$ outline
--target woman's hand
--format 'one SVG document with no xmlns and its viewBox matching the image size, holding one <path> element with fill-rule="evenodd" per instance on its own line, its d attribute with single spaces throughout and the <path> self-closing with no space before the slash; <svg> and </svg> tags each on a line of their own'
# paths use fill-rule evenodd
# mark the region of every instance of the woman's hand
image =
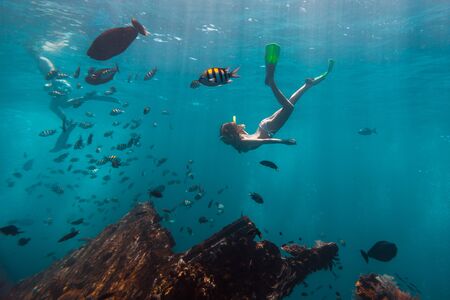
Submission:
<svg viewBox="0 0 450 300">
<path fill-rule="evenodd" d="M 296 145 L 297 143 L 295 139 L 286 139 L 288 140 L 284 140 L 284 144 L 289 145 Z"/>
</svg>

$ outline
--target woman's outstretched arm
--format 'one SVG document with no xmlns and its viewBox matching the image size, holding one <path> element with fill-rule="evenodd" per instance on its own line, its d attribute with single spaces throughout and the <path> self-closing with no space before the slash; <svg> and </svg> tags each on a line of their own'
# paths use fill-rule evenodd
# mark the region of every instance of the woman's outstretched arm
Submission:
<svg viewBox="0 0 450 300">
<path fill-rule="evenodd" d="M 288 139 L 268 138 L 263 139 L 253 138 L 246 138 L 240 141 L 245 145 L 250 147 L 251 148 L 259 146 L 265 144 L 280 144 L 293 145 L 297 144 L 295 139 Z"/>
</svg>

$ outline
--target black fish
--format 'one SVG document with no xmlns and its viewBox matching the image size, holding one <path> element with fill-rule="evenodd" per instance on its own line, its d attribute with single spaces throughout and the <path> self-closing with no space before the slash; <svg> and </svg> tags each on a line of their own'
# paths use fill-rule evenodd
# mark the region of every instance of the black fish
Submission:
<svg viewBox="0 0 450 300">
<path fill-rule="evenodd" d="M 199 185 L 194 185 L 190 186 L 187 190 L 188 192 L 192 192 L 197 191 L 201 188 L 200 187 Z"/>
<path fill-rule="evenodd" d="M 163 196 L 162 192 L 158 190 L 154 189 L 155 190 L 149 190 L 149 192 L 148 192 L 150 196 L 157 198 L 162 198 Z"/>
<path fill-rule="evenodd" d="M 75 225 L 79 225 L 83 223 L 84 222 L 84 218 L 79 218 L 81 219 L 78 219 L 74 221 L 70 222 L 70 224 Z"/>
<path fill-rule="evenodd" d="M 32 238 L 20 238 L 18 241 L 18 245 L 21 246 L 25 246 L 31 239 Z"/>
<path fill-rule="evenodd" d="M 145 107 L 143 111 L 144 115 L 148 114 L 150 111 L 150 107 Z"/>
<path fill-rule="evenodd" d="M 64 161 L 66 157 L 67 158 L 69 156 L 69 152 L 65 152 L 67 153 L 64 153 L 60 155 L 54 159 L 52 160 L 55 162 L 60 163 Z"/>
<path fill-rule="evenodd" d="M 376 128 L 371 129 L 369 128 L 361 128 L 358 132 L 358 134 L 368 136 L 366 135 L 377 134 L 377 132 Z"/>
<path fill-rule="evenodd" d="M 118 144 L 116 147 L 117 150 L 122 151 L 128 148 L 128 145 L 126 144 L 121 143 L 123 144 Z"/>
<path fill-rule="evenodd" d="M 274 163 L 270 161 L 266 160 L 262 160 L 264 161 L 260 161 L 260 164 L 267 167 L 271 168 L 275 170 L 278 170 L 278 166 Z"/>
<path fill-rule="evenodd" d="M 47 253 L 45 257 L 47 258 L 48 257 L 54 256 L 55 254 L 55 252 L 51 252 Z"/>
<path fill-rule="evenodd" d="M 152 79 L 155 74 L 156 74 L 157 70 L 157 68 L 155 67 L 148 72 L 146 74 L 144 77 L 144 81 Z"/>
<path fill-rule="evenodd" d="M 112 68 L 106 68 L 100 69 L 90 73 L 85 77 L 85 81 L 90 84 L 93 85 L 98 85 L 103 84 L 112 80 L 117 72 L 119 72 L 119 69 L 117 63 L 116 66 Z"/>
<path fill-rule="evenodd" d="M 54 184 L 51 186 L 51 190 L 57 194 L 60 195 L 64 193 L 64 189 L 60 186 L 58 184 Z"/>
<path fill-rule="evenodd" d="M 206 217 L 202 216 L 198 219 L 198 221 L 201 225 L 202 224 L 209 222 L 209 221 Z"/>
<path fill-rule="evenodd" d="M 121 53 L 125 51 L 129 46 L 136 38 L 139 33 L 145 36 L 149 34 L 146 30 L 135 18 L 131 20 L 133 26 L 122 27 L 110 29 L 100 34 L 94 41 L 91 45 L 87 52 L 87 55 L 92 58 L 98 60 L 106 60 Z"/>
<path fill-rule="evenodd" d="M 73 238 L 79 234 L 79 231 L 72 228 L 72 231 L 69 233 L 65 235 L 58 240 L 58 243 L 63 242 L 65 241 Z"/>
<path fill-rule="evenodd" d="M 92 132 L 91 135 L 90 133 L 87 140 L 87 144 L 89 145 L 92 144 L 93 136 Z"/>
<path fill-rule="evenodd" d="M 261 204 L 265 201 L 263 201 L 263 197 L 259 194 L 255 192 L 252 192 L 249 194 L 252 200 L 253 200 L 257 203 Z"/>
<path fill-rule="evenodd" d="M 162 158 L 160 159 L 159 159 L 156 166 L 158 167 L 165 163 L 167 160 L 167 158 Z"/>
<path fill-rule="evenodd" d="M 222 194 L 227 188 L 228 190 L 228 186 L 226 186 L 222 188 L 217 191 L 217 194 Z"/>
<path fill-rule="evenodd" d="M 113 159 L 115 160 L 111 160 L 111 166 L 114 168 L 118 168 L 121 164 L 121 163 L 120 159 Z"/>
<path fill-rule="evenodd" d="M 73 76 L 74 78 L 78 78 L 80 74 L 80 66 L 78 66 L 78 67 L 74 73 Z"/>
<path fill-rule="evenodd" d="M 0 232 L 5 235 L 9 235 L 14 236 L 18 234 L 23 233 L 23 231 L 21 231 L 14 225 L 11 225 L 3 227 L 0 228 Z"/>
<path fill-rule="evenodd" d="M 368 262 L 368 258 L 370 257 L 380 261 L 387 262 L 393 259 L 397 254 L 397 246 L 393 243 L 386 241 L 379 241 L 372 246 L 367 253 L 363 250 L 360 250 L 361 254 L 366 262 L 367 264 Z"/>
<path fill-rule="evenodd" d="M 114 132 L 115 131 L 109 130 L 111 131 L 108 131 L 104 133 L 104 137 L 112 137 L 112 136 Z"/>
<path fill-rule="evenodd" d="M 28 161 L 24 163 L 23 167 L 22 167 L 24 171 L 28 171 L 32 169 L 34 163 L 34 159 L 32 159 L 28 160 Z"/>
<path fill-rule="evenodd" d="M 82 122 L 78 124 L 78 126 L 84 129 L 88 129 L 93 127 L 94 125 L 94 123 L 88 122 Z"/>
<path fill-rule="evenodd" d="M 84 146 L 83 140 L 81 135 L 80 134 L 79 138 L 74 145 L 74 147 L 72 148 L 77 149 L 82 149 Z"/>
<path fill-rule="evenodd" d="M 214 200 L 210 200 L 210 202 L 208 204 L 208 208 L 211 208 L 213 201 Z"/>
</svg>

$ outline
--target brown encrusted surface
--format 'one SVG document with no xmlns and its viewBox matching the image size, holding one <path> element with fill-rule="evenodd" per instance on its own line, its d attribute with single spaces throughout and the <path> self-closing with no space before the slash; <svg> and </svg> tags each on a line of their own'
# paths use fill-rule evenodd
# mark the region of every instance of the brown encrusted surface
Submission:
<svg viewBox="0 0 450 300">
<path fill-rule="evenodd" d="M 355 285 L 355 300 L 388 300 L 392 299 L 399 300 L 418 300 L 418 297 L 414 297 L 405 292 L 400 290 L 397 286 L 392 277 L 385 275 L 380 275 L 372 273 L 370 274 L 360 276 Z"/>
<path fill-rule="evenodd" d="M 279 299 L 286 295 L 309 274 L 320 269 L 330 268 L 338 251 L 337 245 L 333 243 L 320 243 L 314 248 L 299 247 L 292 257 L 284 258 L 277 247 L 269 241 L 254 242 L 254 237 L 260 233 L 253 223 L 246 217 L 242 217 L 203 242 L 180 254 L 173 254 L 171 248 L 175 245 L 171 234 L 160 226 L 158 215 L 150 204 L 146 203 L 137 206 L 116 224 L 109 226 L 96 238 L 86 245 L 54 264 L 46 270 L 18 284 L 10 293 L 10 299 L 181 299 Z"/>
</svg>

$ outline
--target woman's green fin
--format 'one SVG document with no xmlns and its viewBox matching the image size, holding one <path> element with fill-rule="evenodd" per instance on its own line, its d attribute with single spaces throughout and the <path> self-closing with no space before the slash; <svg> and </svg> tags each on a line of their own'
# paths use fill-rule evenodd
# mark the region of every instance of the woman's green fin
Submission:
<svg viewBox="0 0 450 300">
<path fill-rule="evenodd" d="M 275 43 L 271 43 L 271 44 L 266 45 L 265 52 L 265 60 L 266 64 L 277 64 L 280 53 L 280 49 L 281 49 L 279 45 Z"/>
</svg>

